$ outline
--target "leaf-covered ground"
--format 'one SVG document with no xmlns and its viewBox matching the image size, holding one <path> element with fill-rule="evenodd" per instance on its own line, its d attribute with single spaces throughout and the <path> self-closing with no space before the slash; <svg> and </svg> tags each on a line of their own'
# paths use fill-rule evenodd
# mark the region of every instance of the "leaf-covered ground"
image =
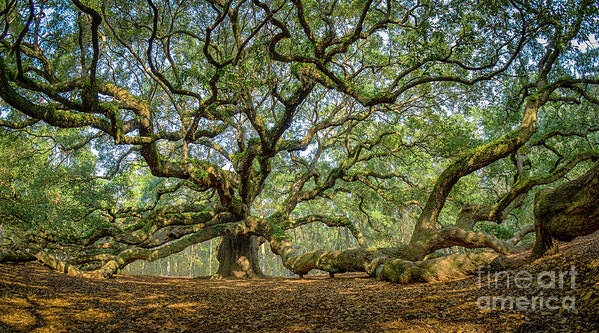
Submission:
<svg viewBox="0 0 599 333">
<path fill-rule="evenodd" d="M 513 287 L 514 270 L 510 278 L 488 279 L 483 275 L 482 284 L 477 277 L 448 283 L 403 285 L 380 282 L 359 274 L 341 274 L 332 279 L 327 277 L 299 278 L 282 278 L 246 281 L 218 281 L 199 279 L 134 276 L 121 276 L 108 280 L 90 280 L 71 277 L 51 271 L 38 264 L 0 265 L 0 331 L 69 332 L 210 332 L 214 331 L 237 332 L 256 332 L 401 331 L 410 332 L 599 331 L 599 233 L 563 245 L 560 254 L 521 268 L 536 276 L 545 270 L 567 271 L 573 263 L 577 272 L 575 289 L 570 288 L 570 280 L 561 288 L 541 289 L 537 286 L 523 289 Z M 481 309 L 480 297 L 489 295 L 523 297 L 543 296 L 563 298 L 569 295 L 576 298 L 576 311 L 560 310 L 533 310 L 528 311 Z"/>
</svg>

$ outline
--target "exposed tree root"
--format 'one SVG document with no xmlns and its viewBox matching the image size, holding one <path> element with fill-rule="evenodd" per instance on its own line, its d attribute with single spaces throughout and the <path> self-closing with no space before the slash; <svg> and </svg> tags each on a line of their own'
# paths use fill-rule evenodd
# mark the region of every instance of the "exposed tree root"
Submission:
<svg viewBox="0 0 599 333">
<path fill-rule="evenodd" d="M 485 252 L 481 253 L 474 253 L 458 254 L 416 262 L 399 259 L 390 260 L 383 264 L 379 265 L 376 271 L 376 277 L 381 280 L 386 280 L 398 283 L 429 282 L 434 282 L 447 281 L 462 278 L 474 274 L 483 267 L 492 264 L 494 260 L 500 257 L 500 254 L 493 252 Z"/>
</svg>

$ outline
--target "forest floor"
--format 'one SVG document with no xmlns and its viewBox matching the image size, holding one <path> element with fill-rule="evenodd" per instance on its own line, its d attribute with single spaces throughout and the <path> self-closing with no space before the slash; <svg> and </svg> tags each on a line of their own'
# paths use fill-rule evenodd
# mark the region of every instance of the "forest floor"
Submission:
<svg viewBox="0 0 599 333">
<path fill-rule="evenodd" d="M 109 280 L 93 280 L 72 277 L 52 271 L 39 264 L 0 265 L 0 332 L 26 331 L 41 332 L 271 332 L 466 332 L 599 331 L 599 233 L 561 245 L 559 253 L 499 276 L 483 274 L 480 282 L 478 277 L 445 283 L 401 285 L 377 281 L 362 274 L 338 274 L 332 279 L 326 276 L 304 278 L 274 278 L 258 280 L 216 280 L 119 275 Z M 489 296 L 503 297 L 512 296 L 530 300 L 528 308 L 515 310 L 489 306 Z M 535 282 L 541 274 L 541 284 L 533 283 L 528 288 L 522 280 L 527 271 Z M 557 279 L 555 288 L 540 288 L 549 286 L 552 271 Z M 576 274 L 574 289 L 571 280 L 571 265 L 575 266 Z M 539 298 L 561 309 L 548 308 L 545 303 L 541 310 Z M 559 271 L 563 271 L 563 286 L 559 285 Z M 515 285 L 515 276 L 520 273 L 519 286 Z M 571 307 L 571 299 L 575 299 L 575 311 Z M 536 303 L 533 311 L 531 302 Z"/>
</svg>

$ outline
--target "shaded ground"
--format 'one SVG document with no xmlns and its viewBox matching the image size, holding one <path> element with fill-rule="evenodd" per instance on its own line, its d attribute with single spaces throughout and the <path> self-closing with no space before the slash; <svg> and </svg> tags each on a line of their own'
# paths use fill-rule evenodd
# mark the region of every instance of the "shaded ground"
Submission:
<svg viewBox="0 0 599 333">
<path fill-rule="evenodd" d="M 337 275 L 334 279 L 316 277 L 304 279 L 288 278 L 242 281 L 216 281 L 197 279 L 121 275 L 109 280 L 90 280 L 71 277 L 51 271 L 38 264 L 0 265 L 0 331 L 69 332 L 128 332 L 208 332 L 215 331 L 244 332 L 401 331 L 410 332 L 599 331 L 599 233 L 562 246 L 560 255 L 543 259 L 523 268 L 536 279 L 543 270 L 566 271 L 574 264 L 577 272 L 575 288 L 571 288 L 569 275 L 565 275 L 563 288 L 541 289 L 536 284 L 527 289 L 514 286 L 515 270 L 500 277 L 482 275 L 481 284 L 477 277 L 448 283 L 400 285 L 377 281 L 358 274 Z M 577 311 L 540 309 L 523 311 L 480 308 L 486 304 L 479 297 L 508 295 L 515 297 L 558 297 L 558 301 L 570 296 L 575 298 Z"/>
</svg>

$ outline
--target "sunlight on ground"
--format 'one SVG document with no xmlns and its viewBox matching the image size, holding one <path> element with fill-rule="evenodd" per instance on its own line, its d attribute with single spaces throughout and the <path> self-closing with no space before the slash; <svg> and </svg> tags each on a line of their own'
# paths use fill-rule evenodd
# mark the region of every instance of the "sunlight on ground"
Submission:
<svg viewBox="0 0 599 333">
<path fill-rule="evenodd" d="M 191 302 L 181 302 L 183 303 L 178 303 L 170 304 L 166 306 L 168 308 L 179 309 L 186 310 L 196 309 L 204 308 L 202 309 L 208 308 L 208 305 L 204 304 L 205 303 Z"/>
<path fill-rule="evenodd" d="M 30 327 L 36 324 L 36 318 L 24 309 L 14 308 L 8 308 L 0 305 L 0 322 L 12 327 L 17 328 L 23 328 Z"/>
<path fill-rule="evenodd" d="M 4 304 L 8 304 L 10 305 L 23 307 L 27 307 L 31 306 L 31 303 L 30 303 L 26 300 L 22 298 L 14 298 L 2 297 L 4 298 L 0 298 L 0 306 Z"/>
<path fill-rule="evenodd" d="M 67 307 L 73 305 L 73 303 L 61 298 L 53 298 L 47 299 L 34 297 L 30 299 L 38 304 L 38 305 L 46 307 Z"/>
<path fill-rule="evenodd" d="M 32 288 L 41 289 L 47 289 L 47 287 L 45 286 L 35 285 L 29 284 L 13 281 L 8 280 L 0 279 L 0 284 L 12 285 L 22 287 Z"/>
<path fill-rule="evenodd" d="M 72 317 L 76 320 L 80 321 L 97 322 L 105 322 L 114 317 L 114 313 L 93 308 L 91 308 L 75 313 Z"/>
</svg>

